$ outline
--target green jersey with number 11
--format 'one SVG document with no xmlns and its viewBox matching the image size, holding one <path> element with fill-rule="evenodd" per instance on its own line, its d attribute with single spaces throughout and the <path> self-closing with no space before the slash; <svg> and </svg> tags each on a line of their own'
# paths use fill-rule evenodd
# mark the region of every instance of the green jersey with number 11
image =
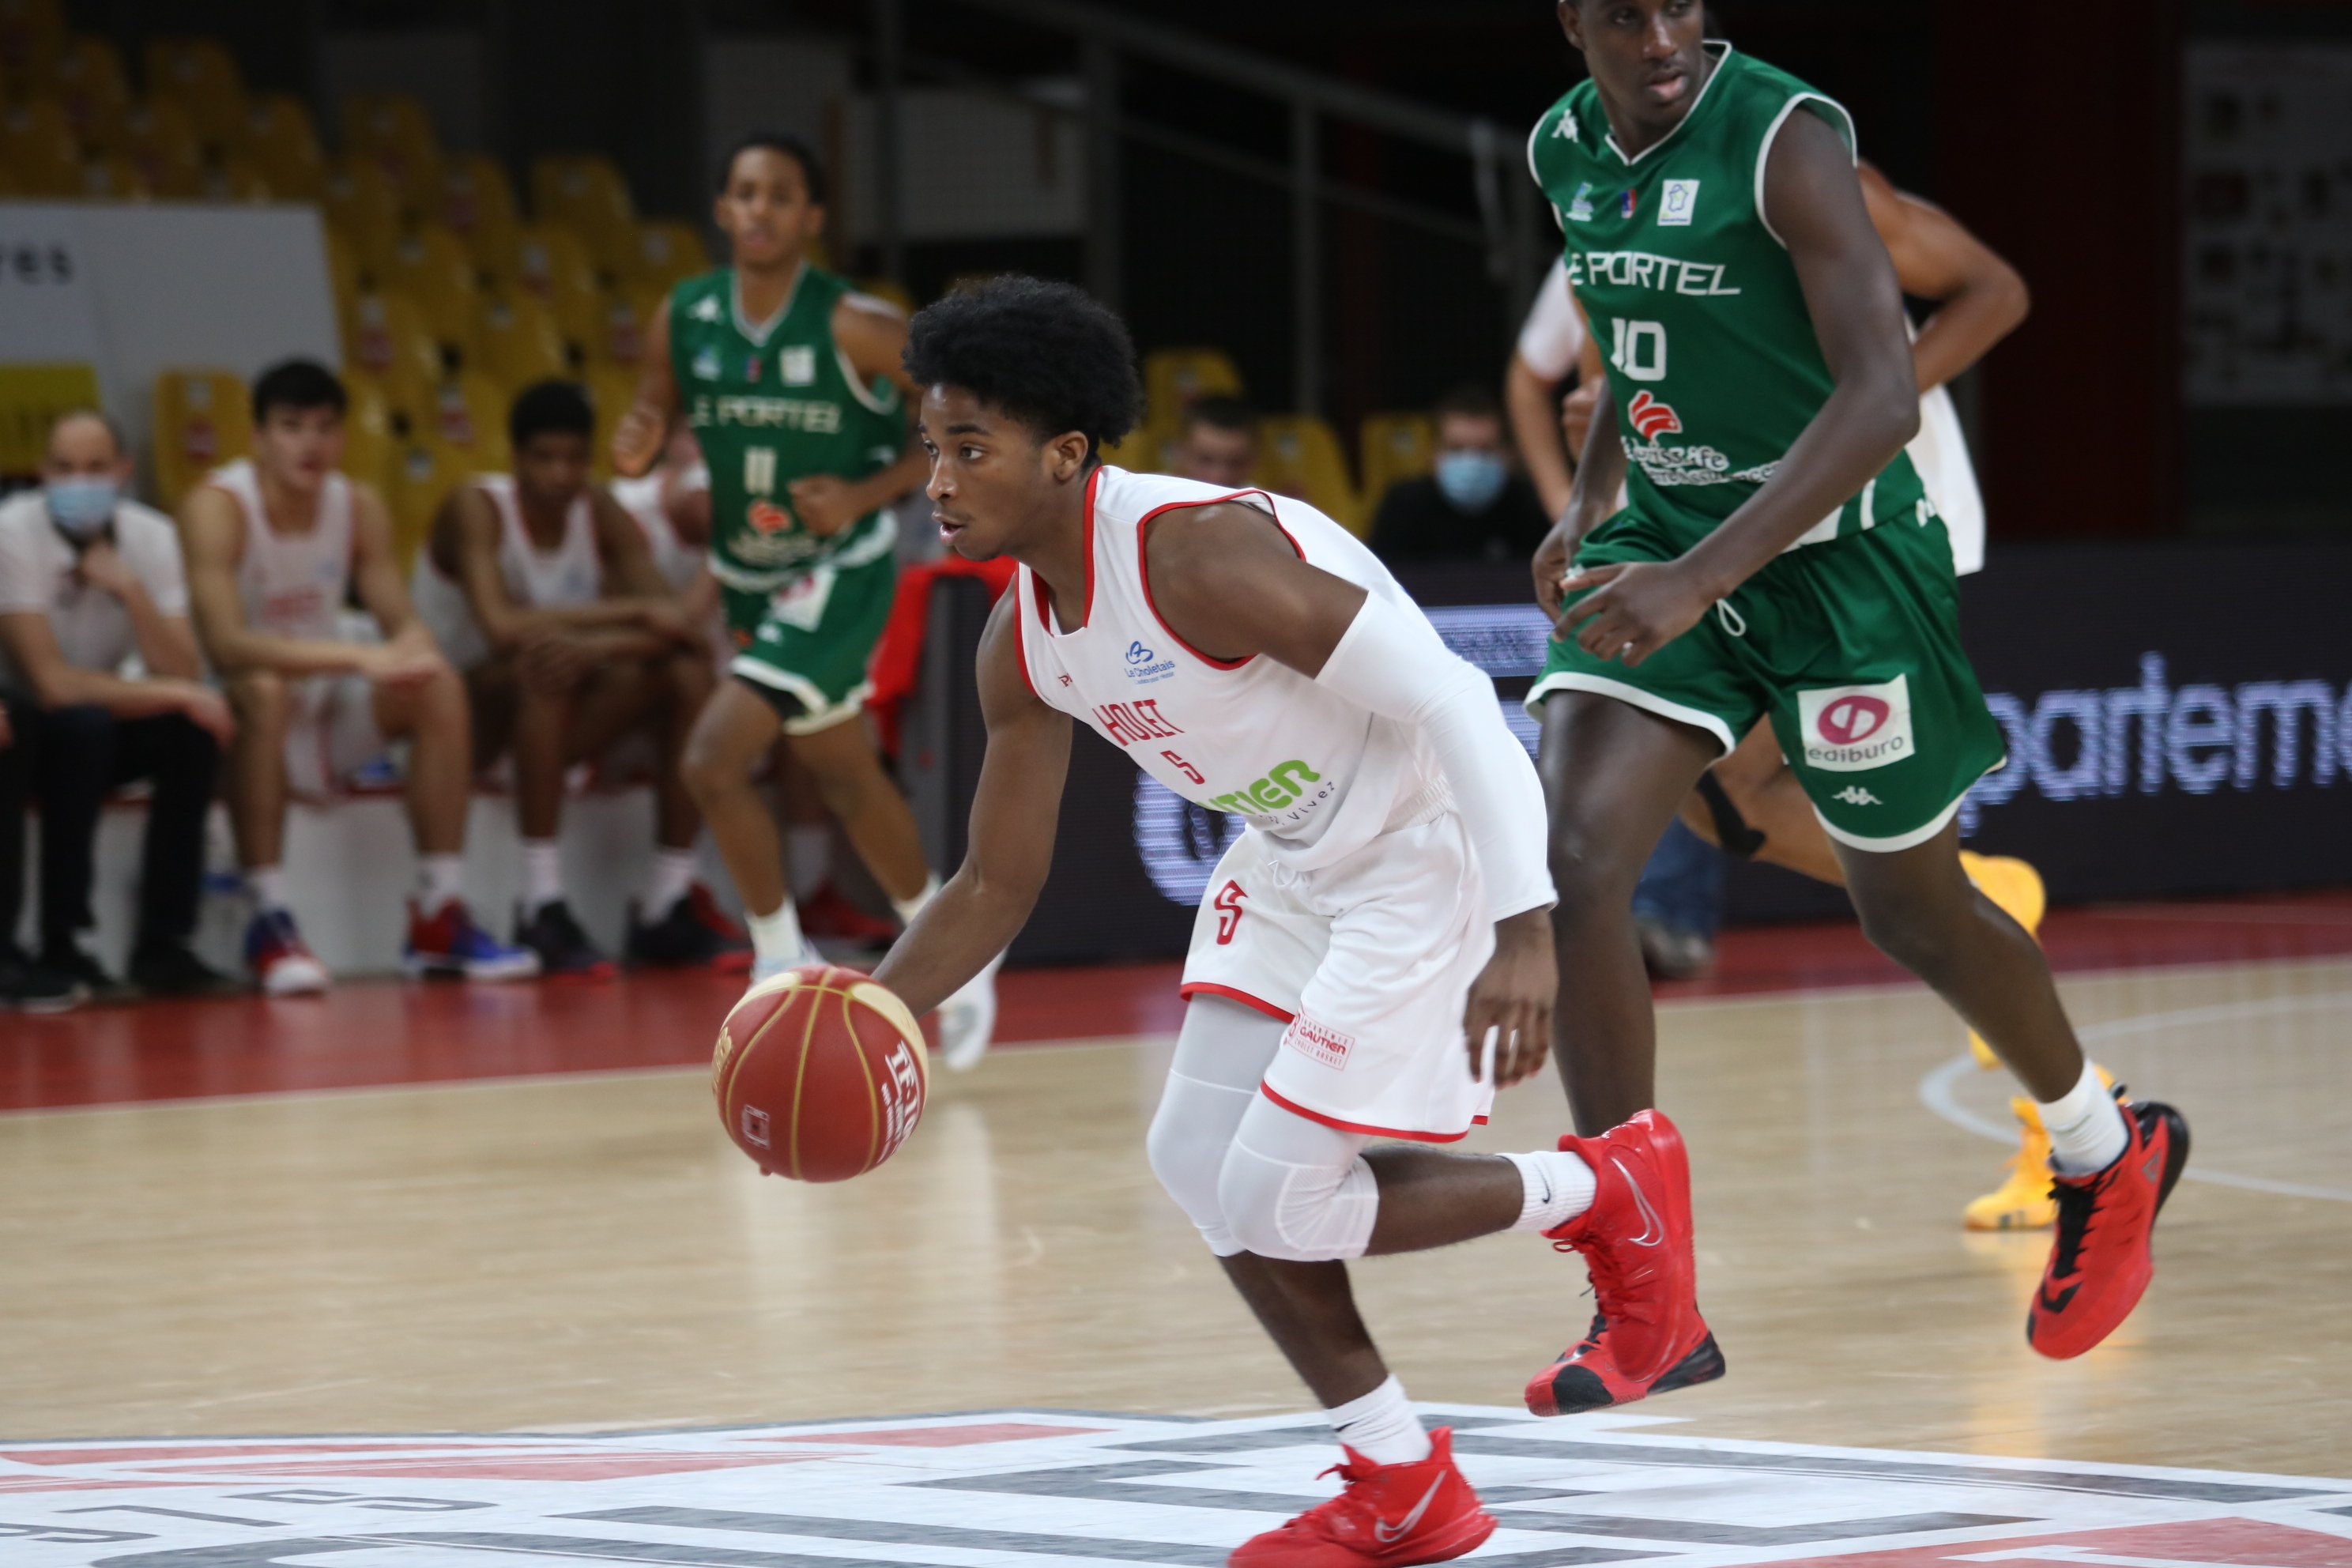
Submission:
<svg viewBox="0 0 2352 1568">
<path fill-rule="evenodd" d="M 1630 158 L 1617 145 L 1592 81 L 1578 84 L 1539 121 L 1529 141 L 1530 168 L 1552 204 L 1565 239 L 1564 266 L 1605 360 L 1628 466 L 1629 498 L 1638 512 L 1687 527 L 1690 543 L 1727 518 L 1762 485 L 1834 389 L 1793 264 L 1764 216 L 1764 161 L 1781 125 L 1799 110 L 1818 114 L 1853 149 L 1852 121 L 1841 106 L 1785 73 L 1710 41 L 1714 68 L 1682 121 L 1664 138 Z M 1863 489 L 1797 542 L 1821 543 L 1897 518 L 1920 521 L 1933 512 L 1907 456 L 1900 454 Z"/>
<path fill-rule="evenodd" d="M 895 525 L 879 509 L 830 537 L 809 532 L 793 511 L 788 486 L 796 479 L 826 474 L 855 482 L 895 462 L 907 437 L 898 388 L 884 376 L 863 382 L 835 342 L 831 323 L 835 306 L 853 287 L 845 279 L 803 263 L 782 311 L 762 326 L 744 317 L 733 269 L 722 268 L 679 283 L 668 302 L 671 366 L 681 402 L 711 476 L 711 569 L 722 584 L 740 591 L 764 592 L 823 564 L 851 565 L 889 552 Z"/>
</svg>

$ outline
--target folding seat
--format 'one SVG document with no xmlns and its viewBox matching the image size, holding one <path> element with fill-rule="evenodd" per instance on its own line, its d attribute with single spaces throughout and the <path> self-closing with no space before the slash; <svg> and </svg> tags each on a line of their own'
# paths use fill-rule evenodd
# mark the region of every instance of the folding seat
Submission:
<svg viewBox="0 0 2352 1568">
<path fill-rule="evenodd" d="M 530 293 L 546 304 L 574 353 L 585 357 L 604 327 L 604 297 L 595 268 L 579 238 L 568 228 L 542 222 L 523 225 L 515 247 L 510 278 L 501 279 L 515 291 Z"/>
<path fill-rule="evenodd" d="M 633 280 L 636 288 L 666 293 L 677 282 L 709 269 L 710 263 L 698 231 L 692 226 L 677 220 L 655 220 L 638 224 L 635 237 L 635 266 Z"/>
<path fill-rule="evenodd" d="M 437 213 L 443 205 L 444 158 L 428 112 L 418 100 L 404 93 L 367 91 L 346 94 L 341 107 L 345 157 L 373 162 L 383 170 L 401 196 L 404 218 L 410 223 Z"/>
<path fill-rule="evenodd" d="M 86 151 L 121 152 L 124 150 L 124 122 L 131 108 L 131 97 L 119 55 L 109 40 L 88 35 L 74 35 L 66 40 L 53 65 L 54 93 L 79 145 Z"/>
<path fill-rule="evenodd" d="M 563 225 L 577 235 L 604 280 L 615 281 L 630 274 L 635 268 L 636 217 L 625 181 L 611 160 L 596 154 L 553 154 L 535 159 L 531 170 L 532 215 L 540 223 Z"/>
<path fill-rule="evenodd" d="M 12 102 L 18 96 L 49 92 L 53 89 L 55 64 L 68 38 L 62 8 L 57 0 L 0 0 L 0 85 L 5 85 Z"/>
<path fill-rule="evenodd" d="M 157 375 L 153 389 L 152 457 L 157 502 L 167 510 L 174 509 L 188 489 L 214 467 L 250 454 L 251 436 L 248 387 L 241 377 L 227 369 L 167 369 Z"/>
<path fill-rule="evenodd" d="M 329 217 L 346 234 L 359 251 L 364 268 L 381 277 L 390 272 L 392 249 L 405 227 L 404 205 L 399 191 L 383 169 L 364 156 L 348 156 L 337 162 L 326 180 L 322 204 Z"/>
<path fill-rule="evenodd" d="M 1435 440 L 1433 423 L 1425 413 L 1389 412 L 1367 415 L 1360 427 L 1360 454 L 1363 474 L 1361 501 L 1368 514 L 1375 512 L 1390 487 L 1399 479 L 1421 477 L 1433 471 Z"/>
<path fill-rule="evenodd" d="M 1244 386 L 1236 366 L 1223 350 L 1212 347 L 1181 347 L 1153 351 L 1143 357 L 1146 400 L 1145 427 L 1160 441 L 1171 441 L 1181 433 L 1182 416 L 1193 402 L 1210 395 L 1241 396 Z"/>
<path fill-rule="evenodd" d="M 325 198 L 328 166 L 307 107 L 291 94 L 271 93 L 254 98 L 227 142 L 230 153 L 249 161 L 263 173 L 275 197 L 281 201 L 319 202 Z"/>
<path fill-rule="evenodd" d="M 572 371 L 562 334 L 546 303 L 531 294 L 485 297 L 478 330 L 481 370 L 510 389 L 519 390 L 541 380 L 569 376 Z"/>
<path fill-rule="evenodd" d="M 479 354 L 478 327 L 481 306 L 477 270 L 469 252 L 452 232 L 438 224 L 425 224 L 397 237 L 387 255 L 380 281 L 386 289 L 405 294 L 415 301 L 446 359 L 473 364 Z"/>
<path fill-rule="evenodd" d="M 446 361 L 418 304 L 404 294 L 380 290 L 359 297 L 347 330 L 346 359 L 380 380 L 395 411 L 417 412 L 426 404 L 429 392 L 443 377 Z"/>
<path fill-rule="evenodd" d="M 0 115 L 0 152 L 22 193 L 31 197 L 78 198 L 88 194 L 83 155 L 61 105 L 55 98 L 40 97 L 10 102 Z"/>
<path fill-rule="evenodd" d="M 611 450 L 613 433 L 619 419 L 635 402 L 639 378 L 635 372 L 607 364 L 591 366 L 582 378 L 596 417 L 591 458 L 593 473 L 601 481 L 607 482 L 614 477 Z"/>
<path fill-rule="evenodd" d="M 1302 499 L 1360 536 L 1368 523 L 1335 432 L 1326 421 L 1314 415 L 1269 416 L 1260 422 L 1260 455 L 1254 479 L 1262 489 Z"/>
<path fill-rule="evenodd" d="M 602 301 L 601 330 L 589 346 L 588 361 L 636 372 L 642 367 L 654 318 L 666 307 L 666 297 L 660 292 L 647 291 L 634 294 L 618 290 L 606 293 Z"/>
<path fill-rule="evenodd" d="M 124 122 L 121 151 L 139 170 L 142 182 L 153 196 L 173 199 L 193 199 L 204 194 L 205 163 L 200 143 L 194 130 L 176 102 L 169 99 L 152 99 L 134 105 Z"/>
<path fill-rule="evenodd" d="M 236 59 L 220 41 L 210 37 L 165 36 L 150 38 L 143 51 L 144 81 L 150 97 L 168 97 L 178 102 L 212 159 L 222 159 L 241 139 L 250 105 Z"/>
<path fill-rule="evenodd" d="M 427 433 L 415 432 L 395 442 L 389 459 L 383 500 L 392 519 L 394 548 L 404 576 L 412 569 L 415 555 L 428 536 L 436 513 L 451 490 L 474 471 L 462 453 Z"/>
<path fill-rule="evenodd" d="M 499 275 L 501 258 L 510 255 L 522 221 L 504 168 L 497 160 L 482 154 L 460 154 L 446 159 L 444 165 L 440 220 L 467 245 L 478 274 L 487 280 Z"/>
<path fill-rule="evenodd" d="M 346 389 L 347 405 L 344 422 L 344 449 L 341 470 L 351 479 L 366 483 L 383 495 L 388 490 L 392 454 L 398 441 L 394 409 L 383 384 L 366 371 L 347 364 L 341 377 Z"/>
</svg>

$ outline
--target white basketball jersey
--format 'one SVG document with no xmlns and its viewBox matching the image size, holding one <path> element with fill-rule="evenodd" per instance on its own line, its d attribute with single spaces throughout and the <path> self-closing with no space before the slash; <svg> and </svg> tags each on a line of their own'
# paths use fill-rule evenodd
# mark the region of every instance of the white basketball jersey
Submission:
<svg viewBox="0 0 2352 1568">
<path fill-rule="evenodd" d="M 313 527 L 303 533 L 283 533 L 272 529 L 265 511 L 256 470 L 250 459 L 239 458 L 213 471 L 204 481 L 236 500 L 246 522 L 236 576 L 245 620 L 251 630 L 289 637 L 337 640 L 338 616 L 346 600 L 353 550 L 353 520 L 351 482 L 340 472 L 329 472 L 322 487 Z"/>
<path fill-rule="evenodd" d="M 512 477 L 491 473 L 471 481 L 492 503 L 499 521 L 499 563 L 506 592 L 517 605 L 529 608 L 570 607 L 593 603 L 602 594 L 602 563 L 595 534 L 593 503 L 586 490 L 577 496 L 566 512 L 563 535 L 553 549 L 540 548 L 525 528 Z M 476 619 L 462 583 L 442 572 L 429 549 L 420 550 L 412 573 L 411 595 L 419 615 L 446 657 L 460 668 L 469 668 L 488 659 L 490 650 Z"/>
<path fill-rule="evenodd" d="M 1928 496 L 1946 523 L 1958 574 L 1968 574 L 1982 569 L 1987 519 L 1957 410 L 1946 386 L 1937 385 L 1920 398 L 1920 429 L 1906 448 Z"/>
<path fill-rule="evenodd" d="M 1024 675 L 1042 701 L 1084 721 L 1173 792 L 1209 809 L 1242 815 L 1280 860 L 1301 871 L 1331 865 L 1391 827 L 1427 818 L 1453 805 L 1433 752 L 1416 729 L 1374 714 L 1267 656 L 1227 662 L 1189 647 L 1160 619 L 1151 601 L 1142 550 L 1145 523 L 1166 513 L 1161 528 L 1185 526 L 1184 510 L 1231 500 L 1269 513 L 1303 560 L 1418 616 L 1421 612 L 1368 549 L 1345 529 L 1303 501 L 1103 466 L 1090 477 L 1087 491 L 1087 570 L 1086 602 L 1077 626 L 1058 626 L 1042 584 L 1024 564 L 1017 573 L 1015 616 Z"/>
</svg>

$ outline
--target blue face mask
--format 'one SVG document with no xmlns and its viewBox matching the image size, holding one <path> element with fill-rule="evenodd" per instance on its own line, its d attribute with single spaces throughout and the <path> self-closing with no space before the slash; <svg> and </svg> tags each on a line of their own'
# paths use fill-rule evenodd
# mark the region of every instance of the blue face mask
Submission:
<svg viewBox="0 0 2352 1568">
<path fill-rule="evenodd" d="M 118 485 L 111 478 L 79 476 L 47 481 L 44 493 L 50 515 L 59 528 L 77 540 L 87 539 L 101 531 L 113 517 L 118 499 Z"/>
<path fill-rule="evenodd" d="M 1496 500 L 1507 479 L 1507 468 L 1500 455 L 1480 450 L 1454 450 L 1442 453 L 1435 460 L 1434 476 L 1440 490 L 1456 510 L 1474 514 L 1484 510 Z"/>
</svg>

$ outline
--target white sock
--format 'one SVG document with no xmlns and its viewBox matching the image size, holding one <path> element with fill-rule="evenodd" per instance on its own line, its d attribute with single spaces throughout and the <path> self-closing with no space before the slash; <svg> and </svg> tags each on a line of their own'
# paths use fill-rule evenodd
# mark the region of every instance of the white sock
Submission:
<svg viewBox="0 0 2352 1568">
<path fill-rule="evenodd" d="M 283 911 L 288 909 L 284 885 L 284 874 L 281 866 L 273 866 L 248 868 L 244 874 L 245 885 L 258 912 Z"/>
<path fill-rule="evenodd" d="M 1341 1443 L 1378 1466 L 1413 1463 L 1429 1458 L 1433 1444 L 1412 1409 L 1398 1379 L 1392 1374 L 1370 1393 L 1324 1412 Z"/>
<path fill-rule="evenodd" d="M 791 826 L 786 832 L 787 862 L 790 880 L 796 895 L 809 897 L 824 886 L 829 877 L 832 835 L 829 826 Z"/>
<path fill-rule="evenodd" d="M 420 855 L 416 880 L 416 897 L 420 911 L 428 918 L 437 913 L 448 904 L 463 900 L 464 862 L 462 854 Z"/>
<path fill-rule="evenodd" d="M 681 849 L 657 846 L 641 907 L 642 918 L 655 921 L 665 916 L 681 900 L 687 897 L 694 883 L 698 868 L 696 855 L 691 848 Z"/>
<path fill-rule="evenodd" d="M 765 916 L 746 912 L 745 924 L 753 944 L 756 962 L 799 962 L 806 953 L 806 945 L 797 920 L 796 907 L 788 896 L 778 910 Z"/>
<path fill-rule="evenodd" d="M 1518 1168 L 1523 1183 L 1523 1208 L 1512 1229 L 1543 1231 L 1553 1229 L 1586 1211 L 1594 1200 L 1597 1181 L 1591 1166 L 1579 1155 L 1566 1150 L 1503 1154 Z"/>
<path fill-rule="evenodd" d="M 521 840 L 521 850 L 524 888 L 523 902 L 526 918 L 534 915 L 546 905 L 562 900 L 564 897 L 560 844 L 556 839 L 526 839 Z"/>
<path fill-rule="evenodd" d="M 920 891 L 908 899 L 892 899 L 891 903 L 902 923 L 910 925 L 922 910 L 939 891 L 941 886 L 940 879 L 935 872 L 928 876 L 924 886 Z"/>
<path fill-rule="evenodd" d="M 2130 1136 L 2114 1096 L 2100 1081 L 2093 1065 L 2086 1058 L 2081 1078 L 2075 1086 L 2057 1101 L 2039 1103 L 2040 1116 L 2052 1142 L 2053 1168 L 2062 1174 L 2085 1175 L 2105 1169 L 2121 1156 L 2130 1143 Z"/>
</svg>

